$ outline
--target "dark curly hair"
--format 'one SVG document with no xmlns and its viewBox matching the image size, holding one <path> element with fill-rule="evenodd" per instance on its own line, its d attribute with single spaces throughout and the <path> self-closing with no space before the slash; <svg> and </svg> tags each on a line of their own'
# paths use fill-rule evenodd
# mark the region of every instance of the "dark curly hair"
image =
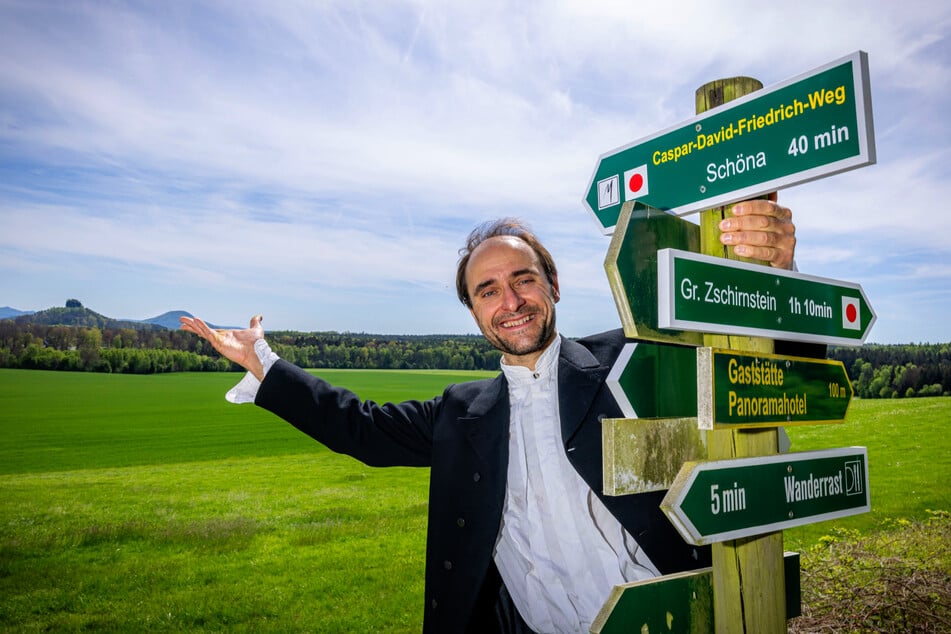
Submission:
<svg viewBox="0 0 951 634">
<path fill-rule="evenodd" d="M 529 245 L 536 254 L 550 285 L 554 285 L 557 272 L 555 264 L 551 255 L 524 223 L 514 218 L 503 218 L 486 222 L 476 227 L 469 235 L 465 246 L 459 250 L 460 259 L 457 266 L 456 287 L 459 300 L 467 307 L 472 308 L 467 286 L 466 270 L 471 254 L 481 244 L 492 237 L 509 236 L 519 238 Z"/>
</svg>

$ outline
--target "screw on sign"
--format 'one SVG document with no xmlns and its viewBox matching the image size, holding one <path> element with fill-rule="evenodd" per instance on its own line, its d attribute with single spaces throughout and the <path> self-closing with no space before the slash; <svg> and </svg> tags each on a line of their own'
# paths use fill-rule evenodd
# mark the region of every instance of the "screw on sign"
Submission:
<svg viewBox="0 0 951 634">
<path fill-rule="evenodd" d="M 699 255 L 701 251 L 722 256 L 717 239 L 700 246 L 699 234 L 716 237 L 718 212 L 703 214 L 696 232 L 660 221 L 664 212 L 678 216 L 742 200 L 875 162 L 867 56 L 859 52 L 766 90 L 755 79 L 738 77 L 710 82 L 697 90 L 697 118 L 600 156 L 583 201 L 605 234 L 616 233 L 604 264 L 627 338 L 685 345 L 712 345 L 711 335 L 734 335 L 840 345 L 859 345 L 876 319 L 859 285 L 773 270 L 766 267 Z M 694 527 L 694 544 L 713 544 L 713 605 L 718 631 L 785 632 L 781 574 L 776 582 L 783 541 L 773 533 L 802 523 L 801 512 L 818 522 L 844 510 L 825 508 L 839 499 L 815 501 L 814 483 L 847 482 L 851 467 L 839 465 L 841 474 L 823 474 L 811 465 L 802 479 L 788 457 L 781 457 L 782 477 L 763 477 L 774 465 L 758 464 L 752 478 L 741 477 L 751 465 L 717 463 L 677 477 L 685 495 L 695 488 L 689 500 L 670 499 L 679 486 L 674 482 L 662 507 L 689 543 L 683 528 Z M 764 394 L 727 373 L 727 402 L 745 419 L 724 424 L 744 426 L 763 425 L 766 429 L 742 434 L 734 430 L 708 435 L 707 459 L 767 459 L 777 447 L 776 423 L 789 424 L 792 413 L 806 417 L 806 401 L 829 400 L 829 410 L 819 417 L 832 422 L 852 394 L 846 377 L 813 382 L 810 371 L 793 372 L 791 366 L 778 391 Z M 647 411 L 653 392 L 629 394 L 625 388 L 623 395 Z M 630 631 L 648 622 L 627 614 L 618 631 Z M 730 340 L 730 348 L 760 350 L 760 342 Z M 656 628 L 671 630 L 673 612 L 665 609 Z M 771 358 L 745 362 L 752 367 L 780 363 Z M 762 500 L 756 485 L 769 481 L 770 489 Z M 629 231 L 642 224 L 654 224 L 651 232 Z M 687 480 L 715 479 L 692 487 Z M 629 435 L 629 429 L 618 427 L 615 435 Z M 659 601 L 638 601 L 655 608 Z M 816 382 L 821 396 L 811 393 Z M 765 415 L 783 420 L 758 420 Z"/>
</svg>

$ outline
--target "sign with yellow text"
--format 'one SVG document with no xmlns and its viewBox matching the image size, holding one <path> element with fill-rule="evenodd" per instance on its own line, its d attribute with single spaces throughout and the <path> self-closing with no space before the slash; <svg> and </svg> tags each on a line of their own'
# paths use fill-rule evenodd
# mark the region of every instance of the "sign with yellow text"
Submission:
<svg viewBox="0 0 951 634">
<path fill-rule="evenodd" d="M 633 202 L 681 215 L 754 197 L 772 191 L 874 163 L 875 155 L 867 54 L 861 51 L 769 88 L 757 91 L 673 127 L 601 155 L 585 192 L 584 203 L 606 235 L 614 232 L 623 203 Z"/>
<path fill-rule="evenodd" d="M 844 365 L 841 361 L 742 352 L 709 348 L 697 348 L 698 425 L 702 429 L 744 428 L 844 422 L 853 393 Z"/>
</svg>

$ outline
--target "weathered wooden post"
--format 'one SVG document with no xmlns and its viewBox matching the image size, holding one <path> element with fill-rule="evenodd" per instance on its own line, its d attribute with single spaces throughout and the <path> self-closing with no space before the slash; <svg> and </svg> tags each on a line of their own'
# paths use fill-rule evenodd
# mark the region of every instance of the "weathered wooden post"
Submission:
<svg viewBox="0 0 951 634">
<path fill-rule="evenodd" d="M 782 531 L 733 541 L 712 544 L 713 592 L 716 633 L 721 634 L 737 632 L 753 634 L 786 632 L 786 614 L 784 577 L 781 573 L 784 553 Z M 714 430 L 708 440 L 708 459 L 715 460 L 774 454 L 778 452 L 778 434 L 776 428 L 764 429 Z M 696 113 L 701 113 L 762 88 L 761 82 L 748 76 L 711 81 L 696 90 Z M 732 215 L 733 204 L 701 212 L 701 253 L 735 259 L 732 249 L 720 245 L 718 223 L 723 219 Z M 750 352 L 774 353 L 773 340 L 764 338 L 704 334 L 704 346 Z"/>
</svg>

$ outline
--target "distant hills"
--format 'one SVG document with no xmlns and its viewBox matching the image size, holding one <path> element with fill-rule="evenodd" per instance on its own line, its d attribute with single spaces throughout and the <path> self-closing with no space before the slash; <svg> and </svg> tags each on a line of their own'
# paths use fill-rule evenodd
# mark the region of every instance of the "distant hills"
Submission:
<svg viewBox="0 0 951 634">
<path fill-rule="evenodd" d="M 0 319 L 12 319 L 19 316 L 33 314 L 34 311 L 23 311 L 9 307 L 10 306 L 0 307 Z"/>
<path fill-rule="evenodd" d="M 179 311 L 170 311 L 158 316 L 143 320 L 142 323 L 150 324 L 171 330 L 178 329 L 180 326 L 179 318 L 183 316 L 188 317 L 193 317 L 193 315 L 185 311 L 177 310 Z M 219 326 L 211 326 L 215 328 Z"/>
<path fill-rule="evenodd" d="M 54 307 L 40 311 L 24 311 L 6 306 L 0 309 L 0 319 L 12 319 L 19 323 L 32 323 L 44 325 L 55 325 L 120 329 L 127 328 L 142 330 L 166 329 L 171 331 L 180 327 L 179 316 L 193 317 L 189 312 L 179 310 L 167 312 L 152 318 L 142 320 L 120 319 L 110 318 L 85 307 L 74 305 L 69 307 Z M 221 328 L 220 326 L 209 324 L 213 328 Z"/>
</svg>

